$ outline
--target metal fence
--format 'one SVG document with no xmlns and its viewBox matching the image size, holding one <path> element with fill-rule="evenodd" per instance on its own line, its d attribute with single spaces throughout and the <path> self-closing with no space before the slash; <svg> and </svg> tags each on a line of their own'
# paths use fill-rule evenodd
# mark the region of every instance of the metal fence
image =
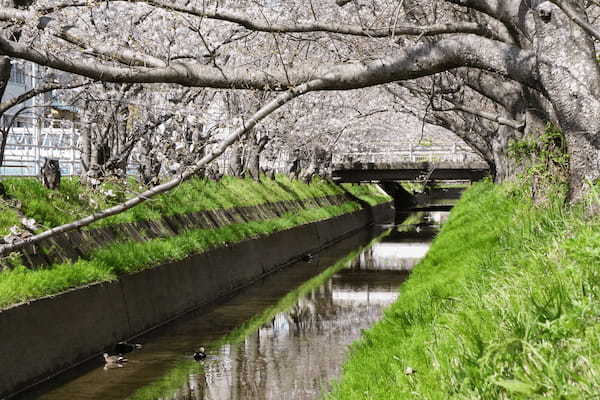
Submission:
<svg viewBox="0 0 600 400">
<path fill-rule="evenodd" d="M 79 175 L 81 171 L 80 134 L 82 130 L 82 123 L 66 120 L 43 118 L 21 117 L 15 120 L 9 132 L 3 165 L 0 169 L 0 175 L 11 176 L 37 176 L 45 158 L 55 159 L 59 160 L 62 175 Z M 287 167 L 290 151 L 282 150 L 272 157 L 262 160 L 261 164 L 279 172 L 284 172 Z M 218 158 L 215 162 L 220 172 L 227 172 L 233 161 L 233 149 L 228 149 L 224 155 Z M 140 154 L 135 149 L 130 156 L 130 162 L 128 166 L 128 173 L 136 175 L 140 160 Z"/>
<path fill-rule="evenodd" d="M 390 164 L 406 162 L 441 162 L 466 163 L 482 161 L 481 157 L 470 149 L 459 145 L 443 146 L 416 146 L 410 145 L 405 149 L 399 149 L 383 152 L 359 152 L 339 153 L 333 154 L 333 165 L 343 165 L 355 163 L 365 164 L 372 163 L 377 165 Z"/>
</svg>

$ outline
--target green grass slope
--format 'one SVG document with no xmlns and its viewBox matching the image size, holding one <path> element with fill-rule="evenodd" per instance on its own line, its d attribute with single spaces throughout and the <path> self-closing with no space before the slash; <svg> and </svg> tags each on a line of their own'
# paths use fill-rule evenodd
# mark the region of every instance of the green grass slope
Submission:
<svg viewBox="0 0 600 400">
<path fill-rule="evenodd" d="M 125 212 L 98 222 L 91 227 L 136 221 L 158 219 L 163 216 L 242 206 L 250 206 L 279 201 L 304 199 L 342 194 L 347 190 L 373 204 L 389 201 L 387 196 L 383 195 L 372 185 L 344 185 L 344 188 L 317 177 L 309 184 L 296 180 L 292 180 L 283 175 L 278 175 L 276 179 L 263 178 L 259 181 L 230 177 L 225 177 L 217 182 L 204 179 L 192 179 L 185 182 L 170 192 L 160 195 Z M 141 192 L 145 189 L 132 179 L 126 183 L 116 182 L 107 182 L 94 191 L 81 184 L 77 178 L 67 178 L 62 180 L 60 189 L 56 191 L 48 190 L 36 178 L 4 178 L 1 182 L 5 186 L 9 199 L 0 199 L 0 235 L 6 235 L 11 226 L 18 225 L 20 218 L 14 207 L 15 203 L 19 204 L 21 212 L 41 224 L 41 230 L 64 224 L 89 215 L 98 210 L 117 204 Z"/>
<path fill-rule="evenodd" d="M 564 204 L 546 204 L 542 207 L 533 206 L 528 191 L 516 186 L 496 186 L 486 182 L 475 185 L 465 193 L 427 255 L 402 287 L 399 299 L 387 312 L 384 319 L 363 335 L 362 339 L 354 344 L 340 381 L 326 398 L 337 399 L 581 399 L 598 398 L 600 391 L 600 221 L 598 217 L 587 217 L 580 208 L 565 209 Z"/>
</svg>

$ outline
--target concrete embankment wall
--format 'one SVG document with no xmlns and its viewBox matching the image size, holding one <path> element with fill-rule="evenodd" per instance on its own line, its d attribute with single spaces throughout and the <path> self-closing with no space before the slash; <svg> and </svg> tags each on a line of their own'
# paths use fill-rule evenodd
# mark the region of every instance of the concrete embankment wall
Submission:
<svg viewBox="0 0 600 400">
<path fill-rule="evenodd" d="M 7 397 L 29 386 L 93 357 L 97 357 L 112 344 L 124 339 L 133 337 L 163 324 L 185 313 L 213 302 L 294 261 L 307 252 L 314 252 L 368 225 L 393 221 L 394 213 L 391 203 L 387 203 L 341 216 L 296 227 L 261 238 L 249 240 L 213 250 L 135 274 L 122 276 L 117 281 L 98 283 L 19 305 L 0 311 L 0 398 Z"/>
<path fill-rule="evenodd" d="M 158 238 L 171 237 L 191 229 L 213 229 L 231 224 L 270 219 L 280 217 L 286 213 L 311 208 L 316 208 L 342 204 L 348 201 L 357 201 L 347 194 L 336 195 L 298 200 L 281 201 L 251 206 L 212 210 L 167 216 L 154 220 L 115 224 L 104 227 L 87 230 L 77 230 L 59 234 L 39 244 L 27 246 L 22 252 L 25 265 L 30 268 L 43 268 L 48 265 L 73 261 L 87 256 L 96 249 L 114 242 L 130 240 L 141 242 Z"/>
</svg>

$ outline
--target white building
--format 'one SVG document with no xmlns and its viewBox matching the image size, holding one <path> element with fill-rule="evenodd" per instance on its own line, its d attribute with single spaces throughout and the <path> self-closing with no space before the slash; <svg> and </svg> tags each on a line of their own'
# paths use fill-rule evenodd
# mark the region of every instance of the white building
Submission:
<svg viewBox="0 0 600 400">
<path fill-rule="evenodd" d="M 3 165 L 0 169 L 0 175 L 37 175 L 44 159 L 49 158 L 60 160 L 63 174 L 78 174 L 80 166 L 77 145 L 79 133 L 75 122 L 62 120 L 46 116 L 48 108 L 39 108 L 35 105 L 52 104 L 52 95 L 48 93 L 15 106 L 2 116 L 0 123 L 5 124 L 9 122 L 15 114 L 24 108 L 28 108 L 20 113 L 11 126 L 8 137 Z M 32 89 L 40 79 L 43 69 L 31 63 L 18 62 L 12 65 L 11 77 L 2 99 L 4 101 L 20 95 Z"/>
<path fill-rule="evenodd" d="M 33 65 L 30 63 L 16 63 L 12 65 L 11 76 L 4 94 L 1 101 L 4 101 L 13 98 L 26 92 L 32 89 L 34 80 L 33 77 Z M 13 116 L 16 112 L 24 107 L 29 107 L 33 105 L 33 100 L 28 100 L 28 101 L 18 105 L 9 110 L 3 117 L 4 121 Z"/>
</svg>

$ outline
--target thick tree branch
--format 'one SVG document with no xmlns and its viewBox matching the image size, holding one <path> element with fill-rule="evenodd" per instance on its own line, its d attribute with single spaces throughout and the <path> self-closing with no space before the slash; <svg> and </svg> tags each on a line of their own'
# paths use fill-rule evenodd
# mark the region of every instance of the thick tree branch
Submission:
<svg viewBox="0 0 600 400">
<path fill-rule="evenodd" d="M 202 8 L 182 6 L 162 0 L 129 0 L 130 2 L 143 3 L 154 7 L 186 14 L 203 18 L 213 19 L 236 24 L 252 31 L 275 33 L 331 33 L 374 38 L 380 38 L 393 37 L 401 35 L 422 36 L 429 36 L 460 33 L 467 34 L 474 34 L 493 39 L 502 41 L 506 39 L 489 27 L 476 22 L 461 21 L 450 23 L 443 23 L 423 26 L 417 25 L 398 25 L 376 28 L 365 28 L 359 25 L 314 22 L 285 24 L 281 23 L 262 22 L 242 14 L 226 10 L 211 10 L 207 8 Z M 40 19 L 39 27 L 45 27 L 49 21 L 45 20 L 41 24 L 41 17 L 31 12 L 7 8 L 0 11 L 0 20 L 19 22 L 23 23 L 34 18 Z"/>
<path fill-rule="evenodd" d="M 41 8 L 36 8 L 36 12 L 43 14 L 48 14 L 56 12 L 67 8 L 82 7 L 89 7 L 90 4 L 88 0 L 84 2 L 68 2 L 61 4 L 53 4 L 53 5 Z"/>
<path fill-rule="evenodd" d="M 470 33 L 496 39 L 500 39 L 498 35 L 486 26 L 471 22 L 461 22 L 438 24 L 428 26 L 408 25 L 399 25 L 377 28 L 366 29 L 362 26 L 345 24 L 316 22 L 288 24 L 264 22 L 233 11 L 225 10 L 213 10 L 206 7 L 199 8 L 179 5 L 168 1 L 158 0 L 129 0 L 133 2 L 144 3 L 155 7 L 205 18 L 214 19 L 237 24 L 249 30 L 274 33 L 311 33 L 318 32 L 333 33 L 357 36 L 381 38 L 402 35 L 426 36 L 457 33 Z"/>
<path fill-rule="evenodd" d="M 474 115 L 499 124 L 510 127 L 516 130 L 521 131 L 525 128 L 525 122 L 512 120 L 501 116 L 497 114 L 482 111 L 471 108 L 461 105 L 453 104 L 453 106 L 448 108 L 443 108 L 433 107 L 434 111 L 442 112 L 459 111 Z"/>
<path fill-rule="evenodd" d="M 91 50 L 94 55 L 102 56 L 110 60 L 118 61 L 123 64 L 131 66 L 152 67 L 161 68 L 167 66 L 167 63 L 159 58 L 146 54 L 134 51 L 128 48 L 122 47 L 114 47 L 103 43 L 99 43 L 80 30 L 72 26 L 61 27 L 59 32 L 53 35 L 79 47 L 82 49 Z"/>
<path fill-rule="evenodd" d="M 465 85 L 481 95 L 502 106 L 510 111 L 518 103 L 522 100 L 523 93 L 521 85 L 513 81 L 505 80 L 499 80 L 494 76 L 482 71 L 468 71 L 465 73 L 460 72 L 458 75 L 463 81 Z"/>
<path fill-rule="evenodd" d="M 96 55 L 102 56 L 110 60 L 114 60 L 126 65 L 132 66 L 155 67 L 166 67 L 167 63 L 159 58 L 132 50 L 121 46 L 110 46 L 93 39 L 85 32 L 72 25 L 67 25 L 49 28 L 54 36 L 83 49 L 90 50 Z M 0 20 L 24 23 L 31 20 L 38 19 L 38 28 L 45 30 L 52 19 L 47 17 L 41 17 L 37 14 L 33 12 L 9 8 L 2 8 L 0 11 Z"/>
<path fill-rule="evenodd" d="M 520 37 L 523 38 L 523 33 L 528 31 L 526 24 L 527 19 L 525 14 L 529 11 L 530 3 L 523 0 L 444 0 L 447 2 L 458 5 L 470 10 L 477 10 L 502 23 L 508 31 L 510 36 L 518 42 Z"/>
<path fill-rule="evenodd" d="M 184 86 L 222 88 L 283 90 L 316 79 L 323 81 L 321 90 L 351 90 L 396 81 L 412 79 L 462 67 L 469 67 L 494 72 L 539 90 L 535 53 L 517 47 L 472 35 L 456 35 L 433 43 L 420 43 L 410 48 L 398 50 L 398 54 L 367 63 L 352 63 L 291 69 L 284 75 L 279 71 L 261 71 L 248 67 L 241 68 L 223 67 L 218 68 L 198 63 L 173 63 L 165 68 L 117 67 L 104 64 L 95 59 L 80 59 L 16 43 L 0 37 L 0 55 L 7 55 L 105 82 L 126 83 L 176 83 Z"/>
<path fill-rule="evenodd" d="M 9 57 L 0 57 L 0 100 L 2 99 L 6 90 L 10 76 L 12 68 L 11 62 Z"/>
<path fill-rule="evenodd" d="M 200 160 L 192 167 L 188 169 L 172 180 L 154 187 L 125 202 L 101 211 L 76 221 L 56 227 L 13 244 L 0 246 L 0 256 L 5 256 L 12 252 L 18 251 L 28 245 L 37 243 L 60 233 L 66 232 L 81 228 L 100 220 L 127 210 L 159 194 L 167 192 L 195 175 L 209 163 L 224 153 L 227 148 L 255 127 L 259 122 L 284 105 L 297 97 L 320 88 L 323 82 L 319 80 L 313 80 L 291 89 L 283 93 L 257 111 L 250 119 L 244 121 L 244 125 L 240 127 L 223 141 L 219 146 Z"/>
<path fill-rule="evenodd" d="M 38 18 L 32 13 L 28 11 L 12 8 L 6 7 L 2 7 L 0 10 L 0 21 L 17 22 L 24 23 L 29 20 L 33 18 Z"/>
<path fill-rule="evenodd" d="M 45 93 L 55 90 L 64 89 L 72 89 L 81 87 L 90 84 L 89 82 L 71 85 L 67 85 L 56 83 L 47 84 L 30 90 L 26 92 L 0 103 L 0 115 L 7 111 L 7 110 L 36 96 Z"/>
<path fill-rule="evenodd" d="M 523 14 L 529 6 L 522 0 L 445 0 L 446 2 L 458 5 L 470 9 L 477 10 L 497 20 L 502 22 L 510 28 L 520 30 L 522 27 Z"/>
</svg>

